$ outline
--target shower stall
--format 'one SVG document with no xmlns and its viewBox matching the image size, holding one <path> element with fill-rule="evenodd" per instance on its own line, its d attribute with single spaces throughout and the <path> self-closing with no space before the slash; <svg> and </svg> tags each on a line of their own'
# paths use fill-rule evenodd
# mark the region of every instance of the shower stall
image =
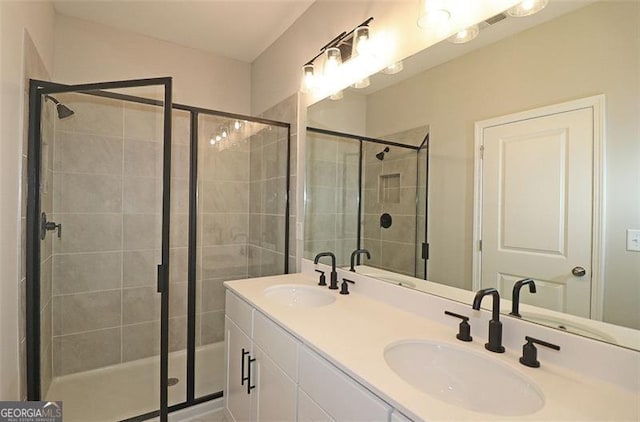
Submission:
<svg viewBox="0 0 640 422">
<path fill-rule="evenodd" d="M 165 421 L 168 412 L 222 396 L 226 376 L 224 362 L 224 280 L 288 273 L 290 124 L 172 103 L 170 77 L 70 86 L 34 80 L 30 85 L 27 215 L 27 372 L 29 400 L 63 401 L 65 421 L 136 420 L 159 416 Z"/>
<path fill-rule="evenodd" d="M 321 128 L 307 127 L 306 139 L 305 220 L 304 257 L 310 260 L 321 251 L 334 251 L 339 266 L 349 266 L 351 251 L 364 248 L 370 252 L 371 258 L 363 260 L 362 255 L 357 257 L 357 263 L 419 278 L 426 279 L 428 254 L 426 214 L 427 205 L 428 151 L 428 125 L 378 138 L 349 134 Z"/>
</svg>

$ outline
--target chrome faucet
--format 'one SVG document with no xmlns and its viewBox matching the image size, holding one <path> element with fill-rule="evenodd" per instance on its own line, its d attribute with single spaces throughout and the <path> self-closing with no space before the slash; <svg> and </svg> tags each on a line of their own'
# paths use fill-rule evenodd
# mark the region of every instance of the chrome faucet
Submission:
<svg viewBox="0 0 640 422">
<path fill-rule="evenodd" d="M 504 353 L 505 349 L 502 345 L 502 324 L 499 320 L 500 310 L 500 299 L 499 292 L 494 288 L 485 288 L 477 292 L 474 298 L 472 306 L 474 310 L 480 310 L 481 300 L 488 295 L 492 295 L 493 301 L 492 314 L 492 318 L 489 323 L 488 341 L 485 345 L 485 349 L 498 353 Z"/>
<path fill-rule="evenodd" d="M 350 260 L 350 270 L 351 272 L 355 272 L 355 259 L 357 255 L 362 254 L 366 254 L 367 258 L 367 259 L 371 259 L 371 257 L 370 252 L 366 249 L 357 249 L 352 252 Z"/>
<path fill-rule="evenodd" d="M 521 318 L 519 311 L 520 292 L 521 288 L 525 285 L 529 285 L 529 293 L 536 293 L 536 286 L 534 280 L 530 279 L 523 279 L 514 283 L 512 295 L 512 311 L 508 314 L 516 317 Z"/>
<path fill-rule="evenodd" d="M 338 285 L 336 267 L 336 258 L 334 254 L 330 252 L 321 252 L 316 255 L 314 259 L 314 264 L 318 264 L 320 257 L 327 256 L 331 257 L 331 261 L 332 269 L 330 276 L 330 282 L 329 289 L 336 290 L 338 289 Z"/>
</svg>

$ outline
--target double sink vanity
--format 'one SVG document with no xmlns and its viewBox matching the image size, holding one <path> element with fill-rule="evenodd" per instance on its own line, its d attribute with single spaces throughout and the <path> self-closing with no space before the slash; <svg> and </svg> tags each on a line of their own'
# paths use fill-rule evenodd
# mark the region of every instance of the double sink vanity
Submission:
<svg viewBox="0 0 640 422">
<path fill-rule="evenodd" d="M 493 353 L 485 348 L 491 311 L 473 310 L 471 305 L 401 288 L 348 270 L 337 269 L 337 281 L 353 280 L 345 290 L 320 286 L 316 268 L 330 274 L 332 268 L 303 259 L 302 273 L 226 282 L 227 387 L 225 391 L 225 411 L 229 420 L 296 420 L 301 421 L 342 420 L 356 421 L 487 420 L 630 420 L 640 420 L 640 353 L 503 316 L 504 331 L 501 340 L 506 352 Z M 540 367 L 530 367 L 520 363 L 533 362 L 530 353 L 523 355 L 526 335 L 560 346 L 560 351 L 542 347 L 536 352 Z M 467 337 L 458 335 L 460 320 L 447 315 L 445 311 L 467 317 L 470 330 Z"/>
</svg>

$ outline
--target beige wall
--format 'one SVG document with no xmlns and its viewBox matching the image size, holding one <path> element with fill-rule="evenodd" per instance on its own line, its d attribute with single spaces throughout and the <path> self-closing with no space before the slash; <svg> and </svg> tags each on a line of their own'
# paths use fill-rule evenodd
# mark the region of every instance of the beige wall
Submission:
<svg viewBox="0 0 640 422">
<path fill-rule="evenodd" d="M 24 92 L 23 69 L 23 51 L 25 31 L 30 34 L 47 70 L 51 71 L 53 48 L 52 44 L 54 15 L 52 6 L 45 2 L 32 2 L 2 1 L 0 5 L 0 77 L 1 81 L 0 110 L 0 199 L 0 237 L 2 241 L 0 245 L 0 345 L 0 400 L 15 400 L 20 398 L 19 367 L 19 281 L 21 277 L 19 264 L 21 239 L 20 208 L 20 184 L 23 129 Z"/>
<path fill-rule="evenodd" d="M 429 237 L 431 245 L 430 279 L 465 288 L 471 288 L 473 185 L 473 164 L 474 122 L 493 117 L 602 93 L 606 95 L 607 108 L 606 185 L 606 267 L 604 313 L 606 322 L 638 327 L 640 315 L 637 299 L 640 295 L 640 254 L 625 250 L 625 229 L 640 227 L 640 154 L 639 103 L 640 93 L 639 38 L 640 4 L 636 2 L 608 2 L 590 6 L 439 66 L 406 81 L 392 89 L 383 90 L 371 96 L 368 106 L 368 133 L 374 134 L 389 131 L 385 126 L 390 120 L 397 127 L 410 127 L 428 123 L 431 128 Z M 408 107 L 388 107 L 403 101 Z"/>
<path fill-rule="evenodd" d="M 248 114 L 250 110 L 250 64 L 235 60 L 120 30 L 75 18 L 57 15 L 55 26 L 55 61 L 52 77 L 54 81 L 65 83 L 80 83 L 169 76 L 173 77 L 173 88 L 174 102 L 237 113 Z"/>
</svg>

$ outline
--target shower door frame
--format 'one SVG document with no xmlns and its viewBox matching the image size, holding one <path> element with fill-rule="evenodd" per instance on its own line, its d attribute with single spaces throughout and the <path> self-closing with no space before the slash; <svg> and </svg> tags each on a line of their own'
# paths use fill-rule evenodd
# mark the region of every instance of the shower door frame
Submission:
<svg viewBox="0 0 640 422">
<path fill-rule="evenodd" d="M 171 136 L 172 110 L 188 112 L 190 116 L 189 201 L 188 239 L 187 332 L 187 375 L 186 400 L 173 405 L 168 405 L 168 347 L 169 340 L 168 325 L 169 282 L 168 254 L 166 262 L 166 304 L 167 308 L 166 329 L 162 333 L 166 349 L 161 348 L 161 359 L 167 359 L 165 376 L 161 374 L 161 390 L 165 405 L 158 410 L 129 418 L 122 422 L 137 422 L 160 416 L 164 422 L 168 413 L 222 397 L 223 391 L 195 397 L 196 289 L 196 260 L 198 205 L 198 128 L 199 116 L 208 115 L 248 121 L 286 129 L 286 155 L 284 243 L 283 274 L 289 274 L 290 232 L 291 141 L 291 123 L 169 102 L 171 106 L 168 114 L 169 124 L 168 129 Z M 35 234 L 30 232 L 28 212 L 27 225 L 27 280 L 33 280 L 27 283 L 27 357 L 28 379 L 27 384 L 30 390 L 37 389 L 37 396 L 31 396 L 30 400 L 40 400 L 40 318 L 29 317 L 39 308 L 39 284 L 32 281 L 40 279 L 39 254 L 39 234 L 37 226 L 31 227 L 31 231 L 36 230 Z M 29 142 L 29 160 L 36 153 L 29 165 L 29 195 L 28 207 L 34 207 L 33 213 L 37 216 L 40 209 L 39 182 L 32 185 L 32 180 L 39 180 L 41 95 L 43 87 L 55 88 L 57 92 L 79 92 L 78 87 L 82 87 L 85 92 L 106 89 L 104 84 L 92 84 L 69 86 L 45 81 L 31 80 L 30 101 Z M 94 95 L 142 104 L 164 107 L 165 102 L 141 97 L 111 92 L 90 92 Z M 155 85 L 147 82 L 168 80 L 170 89 L 171 78 L 157 78 L 134 81 L 126 81 L 109 83 L 108 89 Z M 170 172 L 166 181 L 163 174 L 163 192 L 167 192 L 167 206 L 165 214 L 165 204 L 163 194 L 163 250 L 164 252 L 165 215 L 170 220 L 170 204 L 169 200 L 170 184 Z M 164 161 L 164 167 L 170 171 L 171 137 L 164 147 L 169 153 L 169 161 Z M 166 244 L 169 244 L 169 224 L 166 226 Z M 129 86 L 113 86 L 111 85 L 127 82 Z M 140 81 L 144 81 L 146 85 L 134 85 Z M 167 130 L 167 116 L 165 112 L 165 130 Z M 37 200 L 37 204 L 30 203 L 33 198 Z M 36 190 L 37 195 L 32 194 L 31 188 Z M 166 351 L 164 358 L 162 354 L 162 350 Z M 31 234 L 37 237 L 32 239 Z"/>
<path fill-rule="evenodd" d="M 157 289 L 161 296 L 160 359 L 160 405 L 159 412 L 161 422 L 168 421 L 168 363 L 169 341 L 169 249 L 170 227 L 170 206 L 172 111 L 172 77 L 153 78 L 70 85 L 31 79 L 29 85 L 28 181 L 27 207 L 26 276 L 26 326 L 27 400 L 41 400 L 40 339 L 40 230 L 38 223 L 41 210 L 40 196 L 41 156 L 41 135 L 42 99 L 44 95 L 73 92 L 117 98 L 119 94 L 103 92 L 107 90 L 156 86 L 164 88 L 164 98 L 161 103 L 163 108 L 163 147 L 161 261 L 158 266 L 157 279 Z"/>
</svg>

